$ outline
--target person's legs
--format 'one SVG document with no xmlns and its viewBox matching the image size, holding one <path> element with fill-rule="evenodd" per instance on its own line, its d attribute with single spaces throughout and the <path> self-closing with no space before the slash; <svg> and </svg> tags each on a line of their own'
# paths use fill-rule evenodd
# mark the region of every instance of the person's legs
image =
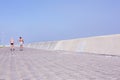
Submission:
<svg viewBox="0 0 120 80">
<path fill-rule="evenodd" d="M 14 43 L 9 44 L 11 45 L 11 51 L 15 50 L 14 49 Z"/>
<path fill-rule="evenodd" d="M 14 43 L 12 46 L 13 52 L 15 50 L 14 47 Z"/>
<path fill-rule="evenodd" d="M 10 43 L 10 49 L 12 52 L 12 45 Z"/>
<path fill-rule="evenodd" d="M 23 49 L 23 44 L 21 42 L 20 47 L 21 52 Z"/>
</svg>

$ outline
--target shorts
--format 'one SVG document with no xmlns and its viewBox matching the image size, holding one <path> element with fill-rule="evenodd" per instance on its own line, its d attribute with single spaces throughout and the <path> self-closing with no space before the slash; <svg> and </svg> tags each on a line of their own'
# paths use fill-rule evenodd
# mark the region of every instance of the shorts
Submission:
<svg viewBox="0 0 120 80">
<path fill-rule="evenodd" d="M 24 45 L 23 44 L 23 42 L 20 42 L 20 46 Z"/>
<path fill-rule="evenodd" d="M 11 45 L 14 45 L 14 43 L 11 43 Z"/>
</svg>

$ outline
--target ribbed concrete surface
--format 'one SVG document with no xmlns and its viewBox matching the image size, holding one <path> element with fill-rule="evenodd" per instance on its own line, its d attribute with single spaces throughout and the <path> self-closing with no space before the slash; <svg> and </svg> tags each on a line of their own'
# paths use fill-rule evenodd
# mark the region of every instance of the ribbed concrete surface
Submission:
<svg viewBox="0 0 120 80">
<path fill-rule="evenodd" d="M 74 55 L 72 52 L 54 51 L 37 50 L 33 49 L 26 49 L 23 51 L 19 51 L 17 48 L 16 51 L 12 52 L 9 51 L 9 48 L 0 48 L 0 80 L 120 80 L 120 57 L 116 56 L 95 55 L 93 54 L 74 53 Z"/>
<path fill-rule="evenodd" d="M 44 42 L 40 42 L 30 43 L 26 45 L 26 47 L 38 49 L 53 50 L 63 50 L 67 51 L 80 52 L 87 52 L 99 54 L 104 54 L 115 55 L 119 55 L 120 57 L 120 34 L 116 34 L 112 35 L 107 35 L 92 37 L 84 38 L 74 39 L 66 40 L 54 41 Z"/>
</svg>

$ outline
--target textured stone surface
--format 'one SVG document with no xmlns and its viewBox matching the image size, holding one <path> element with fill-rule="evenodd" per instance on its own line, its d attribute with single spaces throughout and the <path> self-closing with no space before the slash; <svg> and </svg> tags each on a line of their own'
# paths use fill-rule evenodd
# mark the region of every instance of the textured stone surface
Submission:
<svg viewBox="0 0 120 80">
<path fill-rule="evenodd" d="M 68 52 L 62 51 L 50 51 L 31 49 L 24 49 L 24 51 L 19 51 L 18 48 L 13 52 L 10 51 L 9 48 L 0 48 L 0 80 L 120 80 L 120 57 L 118 56 L 111 56 L 99 55 L 83 53 Z"/>
</svg>

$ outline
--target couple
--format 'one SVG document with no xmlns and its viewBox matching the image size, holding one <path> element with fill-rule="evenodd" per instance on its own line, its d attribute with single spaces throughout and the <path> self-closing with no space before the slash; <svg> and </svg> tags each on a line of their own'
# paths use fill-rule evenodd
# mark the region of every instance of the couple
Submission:
<svg viewBox="0 0 120 80">
<path fill-rule="evenodd" d="M 22 37 L 19 37 L 20 50 L 21 52 L 23 49 L 23 47 L 24 41 Z M 11 47 L 10 45 L 10 50 L 12 51 L 16 50 L 14 48 L 14 40 L 15 39 L 11 38 L 10 43 Z"/>
</svg>

